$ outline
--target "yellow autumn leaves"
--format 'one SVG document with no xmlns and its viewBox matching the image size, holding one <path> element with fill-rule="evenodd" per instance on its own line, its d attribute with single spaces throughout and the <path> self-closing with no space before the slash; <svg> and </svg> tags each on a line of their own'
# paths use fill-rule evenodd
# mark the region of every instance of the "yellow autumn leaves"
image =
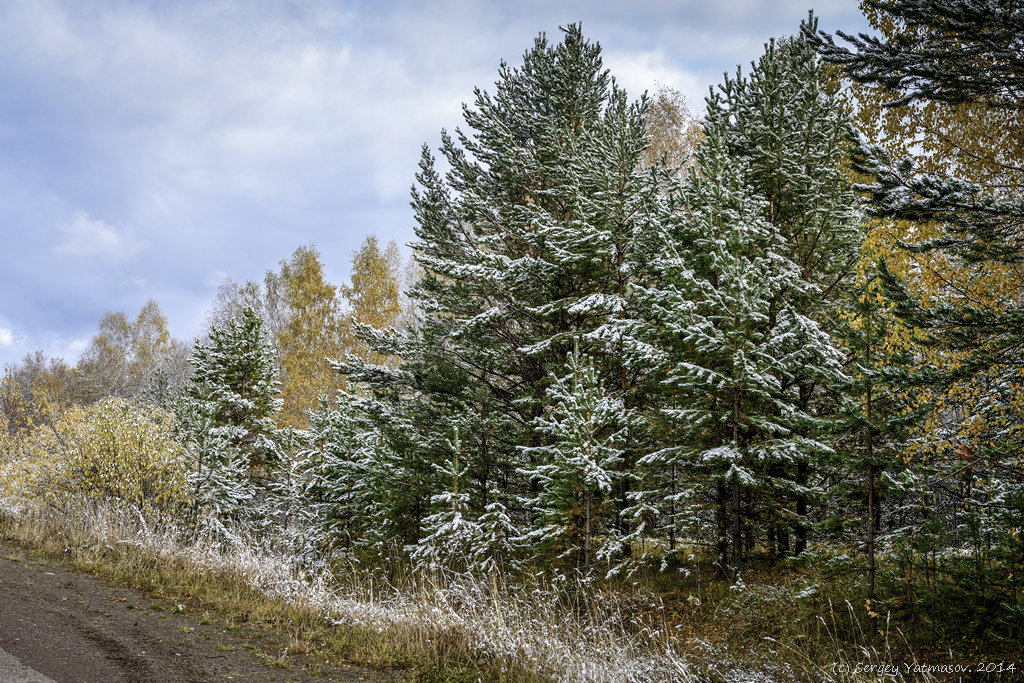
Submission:
<svg viewBox="0 0 1024 683">
<path fill-rule="evenodd" d="M 311 245 L 298 248 L 289 259 L 281 262 L 281 274 L 268 273 L 268 281 L 273 280 L 288 314 L 275 334 L 282 374 L 282 391 L 283 407 L 278 417 L 279 424 L 301 428 L 306 426 L 310 411 L 316 409 L 322 396 L 332 397 L 346 385 L 344 379 L 334 368 L 334 362 L 344 361 L 349 354 L 377 363 L 385 362 L 360 339 L 354 329 L 354 322 L 382 329 L 398 325 L 403 312 L 400 299 L 401 254 L 393 241 L 382 249 L 372 234 L 353 255 L 350 285 L 336 286 L 327 281 L 319 252 Z"/>
<path fill-rule="evenodd" d="M 58 510 L 66 510 L 70 504 L 101 499 L 150 512 L 172 513 L 186 501 L 186 473 L 180 447 L 173 438 L 172 417 L 161 409 L 117 398 L 108 398 L 88 406 L 73 406 L 52 422 L 12 434 L 6 430 L 0 433 L 0 497 L 17 503 L 34 505 L 44 503 Z"/>
</svg>

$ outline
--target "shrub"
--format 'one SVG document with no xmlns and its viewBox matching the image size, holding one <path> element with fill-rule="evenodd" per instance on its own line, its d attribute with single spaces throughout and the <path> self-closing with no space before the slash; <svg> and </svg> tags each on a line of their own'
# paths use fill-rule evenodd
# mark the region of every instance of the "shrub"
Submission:
<svg viewBox="0 0 1024 683">
<path fill-rule="evenodd" d="M 186 501 L 185 470 L 180 447 L 173 438 L 171 416 L 161 409 L 116 398 L 110 398 L 88 406 L 73 406 L 50 424 L 34 428 L 14 443 L 5 462 L 0 465 L 0 495 L 19 503 L 45 503 L 64 511 L 72 500 L 104 500 L 153 512 L 174 512 Z"/>
</svg>

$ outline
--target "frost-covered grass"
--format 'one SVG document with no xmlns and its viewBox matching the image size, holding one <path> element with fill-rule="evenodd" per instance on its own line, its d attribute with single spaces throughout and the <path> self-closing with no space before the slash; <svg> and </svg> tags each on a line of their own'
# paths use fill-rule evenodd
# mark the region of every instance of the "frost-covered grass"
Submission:
<svg viewBox="0 0 1024 683">
<path fill-rule="evenodd" d="M 69 515 L 54 515 L 43 509 L 16 508 L 0 500 L 0 515 L 7 540 L 56 554 L 110 579 L 181 597 L 194 610 L 216 610 L 227 620 L 278 628 L 290 636 L 289 652 L 308 652 L 332 661 L 347 660 L 377 667 L 402 668 L 428 680 L 711 681 L 864 681 L 878 678 L 851 673 L 858 665 L 906 661 L 904 650 L 857 632 L 863 622 L 851 604 L 808 611 L 806 601 L 825 600 L 816 589 L 798 580 L 733 587 L 709 583 L 701 601 L 638 585 L 600 588 L 543 584 L 508 586 L 499 577 L 475 578 L 462 575 L 405 575 L 388 581 L 382 574 L 351 567 L 313 570 L 298 568 L 287 552 L 241 535 L 230 538 L 210 536 L 185 542 L 179 530 L 92 503 Z"/>
<path fill-rule="evenodd" d="M 277 600 L 317 617 L 340 637 L 334 638 L 346 658 L 377 666 L 414 666 L 422 670 L 458 672 L 487 680 L 651 681 L 697 681 L 683 657 L 673 651 L 652 598 L 641 594 L 571 595 L 551 589 L 513 590 L 498 581 L 456 576 L 406 577 L 396 584 L 369 573 L 350 571 L 341 573 L 297 571 L 289 558 L 266 543 L 257 544 L 240 535 L 227 541 L 207 538 L 185 544 L 176 530 L 94 504 L 79 509 L 76 515 L 53 515 L 42 509 L 3 507 L 8 537 L 28 545 L 46 546 L 93 570 L 101 564 L 121 580 L 158 586 L 168 572 L 191 575 L 203 582 L 238 583 L 272 599 L 269 607 L 250 596 L 215 596 L 206 586 L 179 581 L 177 586 L 204 597 L 203 604 L 229 603 L 228 609 L 273 610 Z M 263 613 L 265 621 L 296 621 L 293 614 L 282 620 Z"/>
</svg>

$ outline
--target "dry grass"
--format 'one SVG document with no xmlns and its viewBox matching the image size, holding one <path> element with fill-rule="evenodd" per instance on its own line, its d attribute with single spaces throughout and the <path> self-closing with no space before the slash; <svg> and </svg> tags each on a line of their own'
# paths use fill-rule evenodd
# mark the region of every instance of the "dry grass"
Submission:
<svg viewBox="0 0 1024 683">
<path fill-rule="evenodd" d="M 553 590 L 511 591 L 501 584 L 455 576 L 406 578 L 399 586 L 360 572 L 306 574 L 295 570 L 288 558 L 238 537 L 231 544 L 209 538 L 184 545 L 172 529 L 156 527 L 145 520 L 92 505 L 74 514 L 57 517 L 42 510 L 6 510 L 2 534 L 8 541 L 61 560 L 73 567 L 180 602 L 181 607 L 207 616 L 216 613 L 226 626 L 276 628 L 288 636 L 289 650 L 309 652 L 330 661 L 344 660 L 373 667 L 407 669 L 420 680 L 542 681 L 552 679 L 602 681 L 677 681 L 690 679 L 689 667 L 667 647 L 664 631 L 652 626 L 643 609 L 624 598 L 597 600 L 567 596 Z"/>
<path fill-rule="evenodd" d="M 873 625 L 862 605 L 859 609 L 843 598 L 836 601 L 798 575 L 760 580 L 750 578 L 742 589 L 719 582 L 707 584 L 700 600 L 674 600 L 671 618 L 681 643 L 680 648 L 701 661 L 701 674 L 712 680 L 759 681 L 820 681 L 830 683 L 852 683 L 862 681 L 933 681 L 938 679 L 927 674 L 911 674 L 905 665 L 919 663 L 911 647 L 898 629 L 889 625 L 884 617 Z M 885 671 L 882 678 L 875 672 Z"/>
<path fill-rule="evenodd" d="M 348 568 L 334 572 L 297 570 L 287 556 L 239 537 L 229 543 L 211 538 L 185 544 L 174 530 L 94 505 L 59 519 L 41 510 L 0 510 L 0 529 L 7 542 L 35 550 L 112 581 L 141 588 L 204 620 L 216 619 L 228 628 L 276 629 L 282 635 L 283 651 L 263 653 L 267 666 L 278 666 L 290 655 L 307 653 L 326 661 L 346 661 L 378 668 L 407 670 L 409 677 L 429 681 L 835 681 L 877 681 L 866 666 L 898 666 L 890 680 L 934 680 L 902 673 L 909 649 L 896 632 L 867 633 L 870 623 L 848 602 L 835 607 L 797 575 L 770 583 L 751 581 L 742 591 L 718 582 L 706 582 L 699 597 L 638 585 L 568 590 L 539 582 L 509 587 L 496 577 L 481 579 L 461 575 L 409 576 L 390 582 L 371 572 Z"/>
<path fill-rule="evenodd" d="M 82 515 L 59 519 L 37 510 L 17 517 L 0 513 L 0 536 L 4 542 L 60 562 L 76 570 L 96 575 L 111 582 L 142 589 L 152 598 L 169 601 L 168 611 L 193 613 L 200 621 L 217 624 L 243 635 L 275 630 L 286 645 L 281 652 L 261 652 L 266 665 L 277 668 L 291 654 L 309 654 L 323 661 L 353 663 L 384 669 L 406 670 L 409 680 L 539 680 L 535 677 L 509 677 L 475 653 L 438 645 L 424 646 L 417 634 L 401 627 L 382 629 L 356 623 L 342 629 L 326 619 L 320 609 L 297 591 L 298 580 L 274 574 L 282 568 L 251 553 L 225 554 L 211 542 L 184 547 L 176 544 L 172 535 L 158 532 L 123 517 L 94 508 Z"/>
</svg>

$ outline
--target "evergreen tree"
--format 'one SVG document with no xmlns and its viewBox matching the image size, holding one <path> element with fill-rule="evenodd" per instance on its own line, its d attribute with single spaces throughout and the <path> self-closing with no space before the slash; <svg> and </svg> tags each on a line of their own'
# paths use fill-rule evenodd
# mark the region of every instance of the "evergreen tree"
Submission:
<svg viewBox="0 0 1024 683">
<path fill-rule="evenodd" d="M 727 80 L 722 95 L 709 96 L 704 139 L 698 149 L 698 171 L 691 172 L 680 210 L 673 217 L 664 238 L 670 247 L 657 263 L 664 285 L 649 290 L 663 353 L 666 395 L 661 414 L 668 421 L 669 445 L 643 458 L 646 467 L 683 468 L 699 490 L 696 513 L 711 509 L 723 566 L 730 566 L 735 577 L 757 531 L 751 526 L 756 513 L 775 525 L 785 514 L 777 502 L 804 492 L 785 473 L 794 465 L 832 451 L 815 436 L 821 431 L 820 420 L 803 405 L 795 379 L 798 374 L 830 387 L 843 380 L 838 356 L 827 333 L 783 296 L 808 296 L 816 287 L 802 278 L 800 267 L 786 255 L 787 240 L 766 216 L 766 201 L 752 192 L 747 161 L 729 153 L 731 110 L 724 105 L 735 95 L 736 82 Z"/>
<path fill-rule="evenodd" d="M 570 26 L 557 46 L 540 36 L 518 69 L 502 64 L 494 95 L 478 90 L 474 106 L 464 110 L 470 133 L 442 134 L 442 152 L 451 171 L 442 178 L 429 151 L 424 150 L 413 198 L 418 225 L 414 256 L 424 273 L 411 294 L 423 316 L 421 325 L 405 336 L 364 331 L 374 352 L 402 359 L 401 368 L 392 370 L 350 358 L 347 372 L 369 390 L 377 414 L 397 416 L 412 432 L 379 425 L 417 483 L 405 491 L 421 522 L 425 505 L 441 483 L 427 464 L 441 464 L 448 458 L 439 426 L 459 422 L 470 481 L 470 506 L 477 516 L 495 502 L 538 491 L 520 472 L 520 466 L 537 467 L 544 451 L 518 451 L 517 445 L 543 446 L 550 438 L 536 430 L 552 368 L 561 368 L 576 341 L 591 358 L 603 388 L 620 393 L 634 422 L 638 419 L 647 349 L 634 338 L 641 302 L 637 285 L 647 276 L 660 194 L 659 175 L 644 169 L 643 152 L 647 143 L 644 101 L 631 104 L 602 67 L 599 46 L 585 41 L 578 26 Z M 618 511 L 629 505 L 628 473 L 641 449 L 639 439 L 628 446 L 615 482 Z M 513 527 L 529 526 L 534 510 L 511 510 Z M 627 522 L 619 515 L 611 515 L 622 528 Z"/>
<path fill-rule="evenodd" d="M 457 427 L 455 424 L 453 438 L 446 443 L 450 453 L 449 457 L 440 464 L 434 464 L 435 473 L 447 484 L 440 487 L 440 491 L 431 497 L 432 514 L 423 519 L 423 534 L 416 546 L 410 548 L 411 558 L 419 567 L 433 571 L 447 569 L 459 571 L 469 567 L 474 549 L 481 537 L 480 525 L 470 517 L 470 496 L 466 489 L 469 467 L 459 460 L 463 450 Z"/>
<path fill-rule="evenodd" d="M 1023 108 L 1024 65 L 1013 47 L 1023 28 L 1021 13 L 1010 4 L 972 2 L 968 0 L 942 3 L 932 0 L 909 0 L 898 3 L 870 0 L 864 4 L 905 29 L 888 40 L 839 34 L 852 43 L 853 51 L 835 44 L 829 35 L 814 33 L 814 26 L 805 27 L 806 34 L 816 39 L 824 57 L 844 66 L 847 74 L 858 82 L 883 84 L 900 98 L 891 105 L 905 106 L 912 101 L 934 102 L 944 106 L 979 103 L 994 110 L 1018 111 Z M 883 147 L 864 142 L 857 164 L 874 182 L 867 186 L 872 212 L 881 217 L 940 227 L 940 235 L 924 242 L 905 246 L 917 251 L 939 251 L 963 263 L 1018 266 L 1024 251 L 1019 219 L 1024 213 L 1024 176 L 1014 159 L 988 159 L 983 162 L 991 167 L 971 181 L 956 176 L 956 167 L 946 174 L 917 172 L 914 159 L 893 161 Z M 1016 363 L 1014 350 L 1021 347 L 1022 315 L 1018 292 L 990 306 L 958 296 L 956 290 L 941 292 L 940 305 L 929 305 L 882 272 L 901 317 L 928 334 L 929 341 L 956 350 L 970 351 L 957 374 L 961 376 Z M 1016 115 L 1003 123 L 1014 128 L 1005 137 L 1019 139 L 1020 120 Z M 956 140 L 957 148 L 969 149 L 969 140 Z M 949 131 L 951 136 L 965 137 L 964 131 Z M 988 187 L 980 178 L 995 179 Z"/>
<path fill-rule="evenodd" d="M 211 404 L 182 395 L 174 404 L 176 440 L 182 445 L 186 457 L 187 483 L 191 498 L 187 526 L 194 528 L 210 524 L 218 528 L 224 520 L 237 518 L 240 512 L 250 507 L 254 501 L 256 492 L 249 477 L 249 462 L 244 453 L 232 447 L 223 431 L 218 429 L 214 408 Z"/>
<path fill-rule="evenodd" d="M 524 469 L 524 474 L 539 484 L 538 494 L 527 502 L 537 513 L 533 529 L 525 536 L 539 548 L 573 560 L 572 564 L 584 574 L 589 574 L 597 558 L 607 561 L 618 556 L 620 537 L 616 534 L 615 507 L 610 501 L 616 479 L 621 477 L 620 467 L 628 434 L 625 425 L 628 416 L 621 398 L 609 395 L 601 384 L 592 359 L 574 350 L 567 360 L 564 371 L 547 389 L 545 414 L 536 419 L 537 431 L 550 442 L 546 445 L 523 448 L 530 459 L 541 464 Z"/>
<path fill-rule="evenodd" d="M 723 91 L 724 103 L 731 114 L 728 138 L 729 154 L 746 162 L 746 179 L 755 195 L 764 200 L 762 214 L 780 236 L 779 253 L 799 268 L 799 279 L 812 287 L 785 287 L 770 296 L 768 315 L 770 325 L 786 307 L 815 321 L 827 334 L 838 334 L 839 318 L 859 255 L 858 247 L 863 237 L 863 214 L 848 167 L 854 140 L 853 130 L 836 84 L 808 41 L 800 37 L 770 41 L 748 77 L 729 78 Z M 781 466 L 774 476 L 790 481 L 789 508 L 780 510 L 769 532 L 769 547 L 780 556 L 788 553 L 790 528 L 795 536 L 795 554 L 806 550 L 810 504 L 822 494 L 814 482 L 829 478 L 819 463 L 799 459 Z M 820 381 L 811 364 L 805 374 L 799 365 L 788 367 L 783 386 L 797 393 L 799 410 L 824 417 L 837 413 L 839 401 L 835 386 Z"/>
<path fill-rule="evenodd" d="M 242 503 L 256 504 L 259 491 L 265 488 L 281 461 L 275 417 L 281 405 L 272 355 L 268 346 L 263 340 L 261 318 L 247 306 L 238 320 L 231 320 L 225 329 L 214 325 L 209 332 L 209 344 L 196 343 L 192 358 L 193 372 L 192 383 L 178 407 L 183 440 L 196 459 L 193 480 L 201 501 L 210 502 L 218 513 L 242 514 Z M 259 517 L 257 513 L 245 514 L 249 517 Z"/>
<path fill-rule="evenodd" d="M 389 536 L 397 535 L 388 511 L 388 501 L 403 494 L 394 492 L 395 485 L 401 488 L 400 471 L 395 469 L 382 451 L 381 440 L 366 412 L 364 399 L 342 392 L 337 396 L 337 406 L 324 401 L 310 416 L 310 427 L 304 448 L 298 455 L 303 505 L 311 514 L 313 530 L 311 535 L 319 552 L 326 555 L 341 553 L 352 556 L 366 550 L 379 550 Z"/>
<path fill-rule="evenodd" d="M 1024 62 L 1019 49 L 1020 36 L 1024 33 L 1024 17 L 1013 2 L 980 2 L 973 0 L 863 0 L 864 9 L 882 15 L 885 21 L 902 26 L 907 30 L 888 39 L 862 35 L 856 36 L 837 31 L 854 49 L 837 45 L 827 33 L 818 35 L 814 24 L 805 25 L 805 34 L 816 42 L 825 58 L 844 67 L 845 72 L 856 82 L 882 85 L 901 96 L 892 105 L 904 106 L 917 101 L 948 103 L 983 102 L 993 107 L 1020 110 L 1024 107 Z"/>
<path fill-rule="evenodd" d="M 736 481 L 693 487 L 694 480 L 731 469 L 726 462 L 693 464 L 695 439 L 701 428 L 688 422 L 700 386 L 713 397 L 705 407 L 723 411 L 722 396 L 711 388 L 723 379 L 682 368 L 715 347 L 708 338 L 700 344 L 690 314 L 709 303 L 712 320 L 696 326 L 720 334 L 730 324 L 748 340 L 720 337 L 719 361 L 701 360 L 714 366 L 736 352 L 745 359 L 726 374 L 742 390 L 774 397 L 756 409 L 785 423 L 792 441 L 824 445 L 829 420 L 838 414 L 843 383 L 828 336 L 838 331 L 839 316 L 857 257 L 863 219 L 846 165 L 853 133 L 837 92 L 811 46 L 803 38 L 769 42 L 748 76 L 728 77 L 709 100 L 704 139 L 698 149 L 696 169 L 663 210 L 664 241 L 672 247 L 656 262 L 660 276 L 649 290 L 650 310 L 645 323 L 660 350 L 648 355 L 664 378 L 661 395 L 652 401 L 652 433 L 659 444 L 640 460 L 641 485 L 630 513 L 654 521 L 672 551 L 680 534 L 714 535 L 724 559 L 726 545 L 751 547 L 762 531 L 773 558 L 791 553 L 790 536 L 796 536 L 796 553 L 805 550 L 813 503 L 824 495 L 819 483 L 829 479 L 829 469 L 818 447 L 798 448 L 760 462 L 752 489 L 743 493 L 739 466 Z M 745 498 L 742 514 L 745 530 L 736 536 L 736 500 Z M 731 306 L 736 310 L 733 322 L 713 318 Z M 718 456 L 736 458 L 734 451 L 714 450 Z M 747 273 L 755 273 L 756 285 L 746 283 Z M 731 513 L 731 533 L 723 526 Z M 744 287 L 727 295 L 728 287 Z"/>
<path fill-rule="evenodd" d="M 486 505 L 477 522 L 479 529 L 479 536 L 472 550 L 471 559 L 473 566 L 486 574 L 509 573 L 521 566 L 517 557 L 520 551 L 520 534 L 513 523 L 509 506 L 498 496 L 494 501 Z"/>
<path fill-rule="evenodd" d="M 840 458 L 836 470 L 852 469 L 859 478 L 850 483 L 850 491 L 858 504 L 854 507 L 864 521 L 863 537 L 868 565 L 868 598 L 875 599 L 878 539 L 882 517 L 882 500 L 886 480 L 898 480 L 905 468 L 901 456 L 910 426 L 918 416 L 893 378 L 893 372 L 910 362 L 911 347 L 893 345 L 891 328 L 899 324 L 882 295 L 882 287 L 874 268 L 860 274 L 850 296 L 852 300 L 844 320 L 843 339 L 851 364 L 852 383 L 840 422 L 837 426 Z M 847 509 L 838 507 L 834 514 L 843 515 Z"/>
</svg>

